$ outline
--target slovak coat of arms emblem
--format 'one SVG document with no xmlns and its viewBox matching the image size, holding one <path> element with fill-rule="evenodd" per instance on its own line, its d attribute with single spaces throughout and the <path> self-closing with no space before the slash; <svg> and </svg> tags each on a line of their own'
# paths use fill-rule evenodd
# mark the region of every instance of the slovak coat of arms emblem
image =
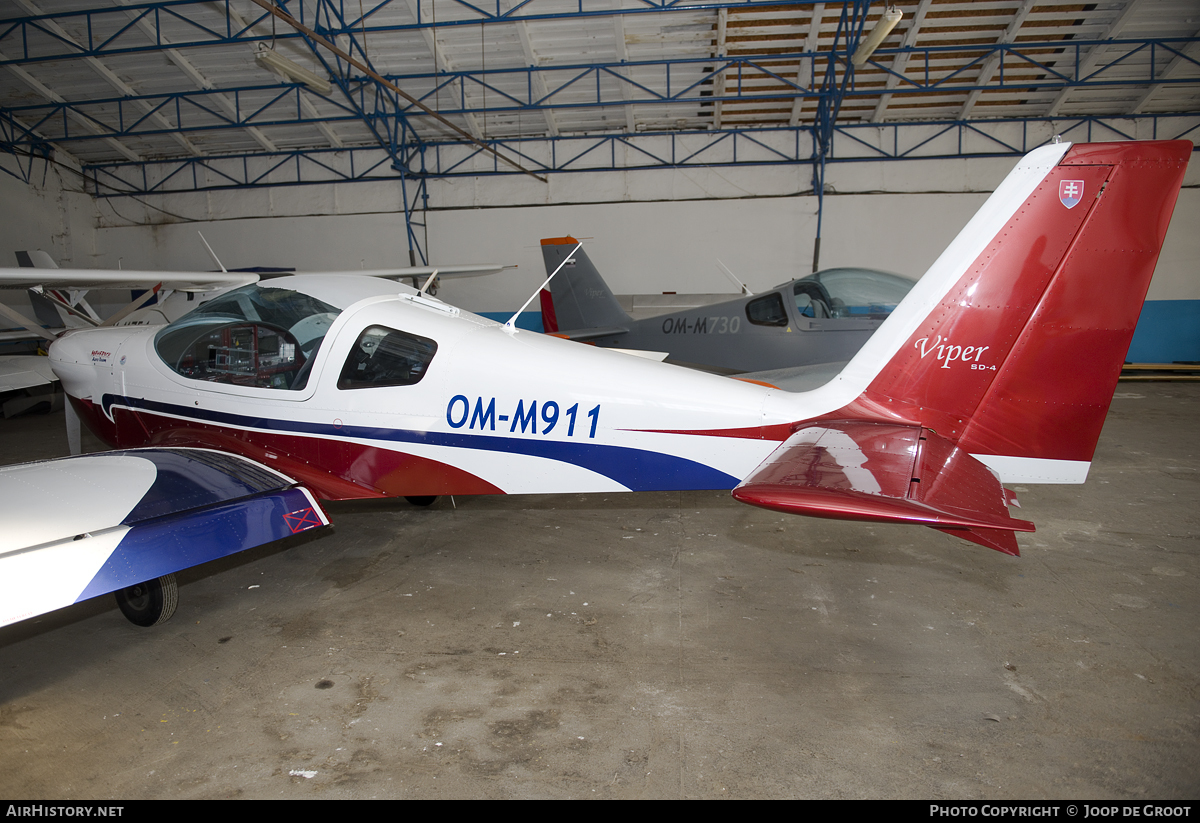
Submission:
<svg viewBox="0 0 1200 823">
<path fill-rule="evenodd" d="M 1077 205 L 1082 199 L 1084 190 L 1084 181 L 1080 180 L 1061 180 L 1059 186 L 1059 192 L 1060 200 L 1066 208 L 1070 209 Z"/>
</svg>

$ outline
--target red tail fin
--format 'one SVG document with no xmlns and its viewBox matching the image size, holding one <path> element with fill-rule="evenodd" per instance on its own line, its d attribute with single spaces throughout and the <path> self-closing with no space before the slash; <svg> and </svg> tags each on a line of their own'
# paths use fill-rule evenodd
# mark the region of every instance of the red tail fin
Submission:
<svg viewBox="0 0 1200 823">
<path fill-rule="evenodd" d="M 890 522 L 920 523 L 1011 554 L 1017 554 L 1015 531 L 1032 530 L 1032 524 L 1009 517 L 1002 481 L 1083 482 L 1142 305 L 1192 149 L 1188 141 L 1042 147 L 1021 163 L 836 380 L 803 398 L 833 409 L 800 428 L 732 492 L 736 499 L 771 509 L 818 516 Z"/>
<path fill-rule="evenodd" d="M 853 406 L 857 412 L 920 423 L 972 454 L 1070 461 L 1090 461 L 1148 287 L 1192 149 L 1190 141 L 1075 145 L 1047 174 L 903 343 Z"/>
</svg>

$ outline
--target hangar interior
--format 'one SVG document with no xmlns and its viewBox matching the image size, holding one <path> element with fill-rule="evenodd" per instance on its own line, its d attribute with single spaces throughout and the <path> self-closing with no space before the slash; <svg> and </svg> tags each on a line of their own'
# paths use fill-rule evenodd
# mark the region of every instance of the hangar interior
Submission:
<svg viewBox="0 0 1200 823">
<path fill-rule="evenodd" d="M 726 492 L 441 499 L 426 511 L 399 503 L 333 504 L 334 536 L 204 567 L 183 580 L 181 613 L 169 624 L 136 634 L 103 599 L 0 630 L 0 793 L 10 797 L 682 797 L 1193 798 L 1200 787 L 1196 562 L 1199 390 L 1187 383 L 1120 384 L 1088 484 L 1017 489 L 1039 532 L 1022 540 L 1019 561 L 924 530 L 782 517 L 733 503 Z M 828 266 L 860 265 L 920 277 L 1023 154 L 1052 140 L 1194 139 L 1200 131 L 1200 8 L 1193 0 L 812 2 L 605 0 L 162 0 L 0 0 L 0 258 L 40 248 L 66 268 L 210 271 L 200 231 L 225 266 L 349 270 L 413 264 L 517 263 L 498 275 L 442 283 L 438 298 L 471 312 L 513 312 L 544 280 L 539 239 L 574 234 L 618 295 L 731 294 L 723 263 L 755 292 Z M 1138 362 L 1200 361 L 1200 164 L 1190 164 L 1129 357 Z M 4 464 L 66 454 L 61 413 L 1 422 Z"/>
</svg>

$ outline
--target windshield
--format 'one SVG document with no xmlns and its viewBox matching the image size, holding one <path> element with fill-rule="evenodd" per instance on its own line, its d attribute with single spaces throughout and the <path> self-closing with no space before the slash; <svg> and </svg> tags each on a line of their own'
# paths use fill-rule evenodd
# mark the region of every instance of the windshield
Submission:
<svg viewBox="0 0 1200 823">
<path fill-rule="evenodd" d="M 235 290 L 211 300 L 159 332 L 154 340 L 156 350 L 165 363 L 178 373 L 192 379 L 257 387 L 298 390 L 306 385 L 311 363 L 332 323 L 340 313 L 339 309 L 308 295 L 288 289 L 255 284 Z"/>
<path fill-rule="evenodd" d="M 912 280 L 892 273 L 862 268 L 836 268 L 818 272 L 795 282 L 794 291 L 797 309 L 801 315 L 809 317 L 841 317 L 862 316 L 883 317 L 890 313 L 916 283 Z"/>
</svg>

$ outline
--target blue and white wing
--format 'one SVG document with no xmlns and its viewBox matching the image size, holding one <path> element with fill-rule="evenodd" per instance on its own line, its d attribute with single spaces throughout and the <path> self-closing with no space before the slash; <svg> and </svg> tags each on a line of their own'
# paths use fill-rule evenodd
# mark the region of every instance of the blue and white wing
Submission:
<svg viewBox="0 0 1200 823">
<path fill-rule="evenodd" d="M 311 493 L 288 477 L 248 459 L 215 451 L 182 448 L 117 451 L 0 468 L 0 627 L 104 594 L 163 578 L 174 572 L 330 524 Z"/>
</svg>

